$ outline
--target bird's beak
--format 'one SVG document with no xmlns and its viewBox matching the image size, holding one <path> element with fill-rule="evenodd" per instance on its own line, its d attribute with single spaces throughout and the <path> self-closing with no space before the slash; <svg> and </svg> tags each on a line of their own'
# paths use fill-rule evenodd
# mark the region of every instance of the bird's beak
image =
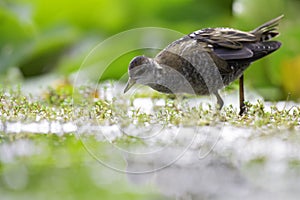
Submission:
<svg viewBox="0 0 300 200">
<path fill-rule="evenodd" d="M 129 78 L 129 79 L 124 90 L 124 94 L 125 93 L 137 82 L 133 79 Z"/>
</svg>

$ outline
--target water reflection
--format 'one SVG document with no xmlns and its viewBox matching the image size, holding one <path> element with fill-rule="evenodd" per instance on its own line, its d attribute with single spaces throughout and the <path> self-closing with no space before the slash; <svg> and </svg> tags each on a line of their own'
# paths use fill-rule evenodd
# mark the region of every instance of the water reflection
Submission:
<svg viewBox="0 0 300 200">
<path fill-rule="evenodd" d="M 132 183 L 139 184 L 150 182 L 154 183 L 160 190 L 163 194 L 169 197 L 176 197 L 176 199 L 240 199 L 246 197 L 251 192 L 252 188 L 241 174 L 238 169 L 233 166 L 229 161 L 223 158 L 219 158 L 211 154 L 206 158 L 201 160 L 197 159 L 198 151 L 189 152 L 194 163 L 192 164 L 175 163 L 172 165 L 154 173 L 148 174 L 128 174 L 128 178 Z M 128 165 L 128 171 L 136 170 L 138 168 L 146 168 L 142 165 L 147 165 L 144 161 L 140 162 L 139 160 L 129 160 Z M 164 161 L 160 159 L 150 161 L 148 164 L 154 165 Z M 171 150 L 169 153 L 172 154 Z"/>
<path fill-rule="evenodd" d="M 180 199 L 279 199 L 297 199 L 300 194 L 299 190 L 300 184 L 300 166 L 294 167 L 292 171 L 289 165 L 291 159 L 299 159 L 299 155 L 295 155 L 295 150 L 300 150 L 300 146 L 285 141 L 280 139 L 262 138 L 256 138 L 252 130 L 252 137 L 245 131 L 245 135 L 240 134 L 235 138 L 227 138 L 227 136 L 237 132 L 241 133 L 242 130 L 230 128 L 224 129 L 217 144 L 207 156 L 201 159 L 199 157 L 199 149 L 195 148 L 191 148 L 186 151 L 182 157 L 177 160 L 173 164 L 152 173 L 139 174 L 129 173 L 128 178 L 133 184 L 145 184 L 150 182 L 156 185 L 165 196 Z M 178 155 L 179 148 L 170 148 L 161 155 L 156 157 L 143 157 L 137 158 L 127 154 L 125 158 L 128 164 L 126 170 L 130 172 L 140 171 L 149 167 L 165 165 L 168 158 Z M 201 148 L 206 147 L 208 141 L 205 141 Z M 295 133 L 299 139 L 299 133 Z"/>
<path fill-rule="evenodd" d="M 154 185 L 166 198 L 175 199 L 284 199 L 297 199 L 300 194 L 300 147 L 299 143 L 300 135 L 298 131 L 284 130 L 280 134 L 276 131 L 234 127 L 229 125 L 210 127 L 203 126 L 199 127 L 167 126 L 158 125 L 151 127 L 147 126 L 143 127 L 132 126 L 124 127 L 116 125 L 108 125 L 104 126 L 88 124 L 79 127 L 71 123 L 65 124 L 55 123 L 51 125 L 44 123 L 40 125 L 31 126 L 45 133 L 54 129 L 58 132 L 76 131 L 76 140 L 80 140 L 88 152 L 87 157 L 93 156 L 102 166 L 98 170 L 103 170 L 103 165 L 117 177 L 121 177 L 126 174 L 128 181 L 134 185 Z M 27 139 L 23 140 L 18 139 L 14 142 L 0 144 L 0 161 L 4 164 L 23 157 L 29 157 L 46 151 L 44 145 L 35 146 L 32 140 Z M 31 172 L 21 164 L 19 172 L 23 180 L 18 182 L 14 175 L 6 172 L 3 179 L 7 185 L 14 185 L 19 188 L 25 187 L 27 183 L 27 173 Z M 3 129 L 14 130 L 8 126 L 20 127 L 13 131 L 26 131 L 28 124 L 18 124 L 14 123 L 2 125 Z M 93 170 L 97 171 L 97 165 L 93 165 Z M 58 164 L 65 163 L 61 159 Z M 100 185 L 102 179 L 97 179 Z M 63 158 L 67 163 L 72 162 Z"/>
<path fill-rule="evenodd" d="M 6 134 L 29 133 L 44 134 L 50 134 L 48 133 L 59 135 L 76 132 L 77 130 L 77 126 L 76 124 L 72 122 L 68 122 L 64 123 L 57 121 L 53 121 L 41 120 L 43 121 L 35 122 L 25 122 L 19 121 L 13 122 L 15 121 L 3 121 L 5 122 L 0 121 L 0 132 L 4 132 Z"/>
<path fill-rule="evenodd" d="M 234 127 L 226 125 L 221 127 L 166 127 L 162 130 L 160 126 L 155 128 L 161 131 L 153 137 L 145 137 L 143 128 L 134 130 L 134 137 L 129 144 L 124 141 L 105 143 L 105 150 L 99 149 L 95 140 L 87 140 L 83 142 L 90 153 L 102 164 L 115 171 L 126 173 L 129 181 L 134 184 L 141 185 L 153 184 L 167 197 L 174 199 L 264 199 L 270 198 L 275 199 L 298 199 L 300 183 L 300 173 L 299 156 L 300 147 L 298 143 L 300 135 L 297 131 L 288 131 L 279 135 L 277 131 L 269 131 L 261 132 L 251 129 Z M 118 128 L 128 133 L 133 132 L 133 127 Z M 92 132 L 96 135 L 106 134 L 101 128 Z M 103 141 L 104 137 L 96 136 L 98 142 Z M 291 140 L 286 138 L 286 134 L 295 139 Z M 117 132 L 117 127 L 112 128 Z M 141 138 L 138 138 L 140 132 Z"/>
</svg>

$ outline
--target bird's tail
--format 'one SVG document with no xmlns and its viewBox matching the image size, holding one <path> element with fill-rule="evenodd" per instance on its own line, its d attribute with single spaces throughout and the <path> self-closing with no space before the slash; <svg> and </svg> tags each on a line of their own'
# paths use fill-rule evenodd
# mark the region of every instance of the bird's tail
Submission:
<svg viewBox="0 0 300 200">
<path fill-rule="evenodd" d="M 249 32 L 255 35 L 259 41 L 265 41 L 269 40 L 274 37 L 278 35 L 279 34 L 278 30 L 278 26 L 280 21 L 284 16 L 285 15 L 282 15 L 278 17 L 273 19 L 268 22 L 267 22 L 262 25 L 251 31 Z"/>
</svg>

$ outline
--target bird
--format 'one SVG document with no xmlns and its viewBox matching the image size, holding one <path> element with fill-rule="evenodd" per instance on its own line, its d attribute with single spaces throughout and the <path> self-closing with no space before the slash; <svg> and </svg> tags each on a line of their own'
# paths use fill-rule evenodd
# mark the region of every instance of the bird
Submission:
<svg viewBox="0 0 300 200">
<path fill-rule="evenodd" d="M 273 19 L 250 31 L 243 31 L 231 28 L 206 28 L 192 32 L 171 43 L 157 54 L 154 58 L 150 58 L 144 55 L 134 57 L 130 62 L 128 68 L 128 72 L 129 78 L 124 90 L 124 94 L 135 84 L 139 84 L 146 85 L 159 92 L 171 94 L 178 94 L 182 93 L 198 95 L 208 95 L 212 94 L 216 95 L 218 108 L 222 109 L 224 102 L 218 91 L 228 85 L 235 80 L 239 78 L 239 92 L 240 110 L 239 114 L 242 115 L 246 111 L 244 93 L 244 71 L 248 68 L 251 63 L 264 57 L 281 48 L 281 42 L 272 40 L 271 39 L 279 35 L 278 27 L 283 15 Z"/>
</svg>

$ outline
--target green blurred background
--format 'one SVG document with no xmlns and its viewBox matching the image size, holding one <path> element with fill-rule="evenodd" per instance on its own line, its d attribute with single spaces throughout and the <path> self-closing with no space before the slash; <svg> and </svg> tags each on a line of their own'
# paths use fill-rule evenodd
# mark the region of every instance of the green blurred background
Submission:
<svg viewBox="0 0 300 200">
<path fill-rule="evenodd" d="M 141 27 L 161 27 L 177 31 L 186 34 L 198 29 L 209 27 L 232 27 L 244 30 L 250 30 L 267 21 L 282 14 L 286 15 L 280 26 L 281 35 L 277 39 L 283 43 L 282 48 L 273 54 L 255 63 L 246 71 L 246 82 L 248 86 L 253 88 L 268 100 L 296 99 L 300 98 L 300 12 L 300 0 L 274 0 L 270 1 L 252 0 L 213 0 L 209 1 L 191 0 L 154 0 L 150 1 L 140 0 L 112 0 L 108 1 L 100 0 L 87 0 L 83 1 L 75 0 L 53 0 L 49 1 L 35 0 L 0 0 L 0 62 L 1 82 L 10 83 L 17 81 L 16 76 L 11 76 L 17 72 L 20 81 L 47 74 L 54 74 L 59 76 L 68 77 L 79 69 L 84 59 L 95 46 L 111 36 L 130 29 Z M 126 73 L 128 63 L 134 54 L 123 55 L 120 61 L 111 63 L 112 70 L 100 79 L 118 79 Z M 107 52 L 113 52 L 115 47 L 108 47 Z M 96 66 L 101 70 L 102 65 Z M 126 41 L 119 44 L 126 45 Z"/>
</svg>

